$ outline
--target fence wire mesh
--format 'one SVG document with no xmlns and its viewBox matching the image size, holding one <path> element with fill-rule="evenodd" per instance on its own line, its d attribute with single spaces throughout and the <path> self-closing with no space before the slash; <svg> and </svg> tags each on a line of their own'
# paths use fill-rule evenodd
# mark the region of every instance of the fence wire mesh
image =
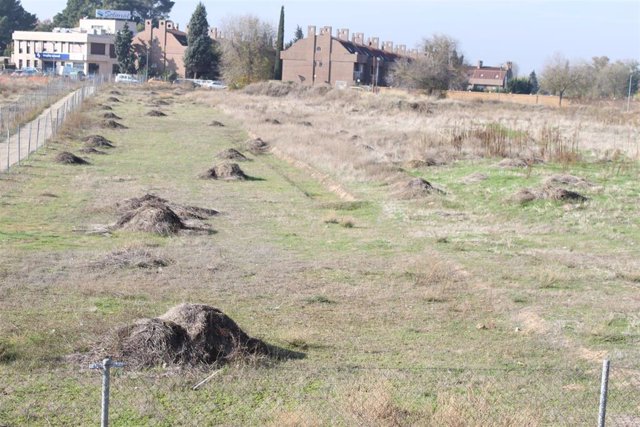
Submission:
<svg viewBox="0 0 640 427">
<path fill-rule="evenodd" d="M 284 364 L 268 367 L 245 366 L 226 367 L 216 371 L 188 370 L 159 370 L 135 372 L 124 369 L 112 370 L 109 419 L 112 426 L 148 425 L 153 426 L 228 425 L 365 426 L 441 425 L 448 426 L 566 426 L 597 425 L 601 369 L 597 365 L 592 369 L 447 369 L 443 368 L 401 369 L 346 367 L 315 369 Z M 83 370 L 60 378 L 35 377 L 28 380 L 30 392 L 17 386 L 0 394 L 0 425 L 97 425 L 100 421 L 101 374 L 95 371 Z M 613 367 L 611 372 L 606 426 L 640 426 L 640 374 L 638 370 Z M 204 377 L 210 379 L 194 390 Z"/>
</svg>

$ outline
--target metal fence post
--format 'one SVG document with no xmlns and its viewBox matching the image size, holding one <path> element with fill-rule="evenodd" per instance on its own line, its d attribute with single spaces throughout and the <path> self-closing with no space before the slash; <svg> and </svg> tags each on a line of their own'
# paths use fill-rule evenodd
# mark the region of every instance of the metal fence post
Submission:
<svg viewBox="0 0 640 427">
<path fill-rule="evenodd" d="M 7 127 L 7 170 L 9 170 L 10 166 L 10 131 L 8 125 Z"/>
<path fill-rule="evenodd" d="M 21 133 L 20 125 L 18 125 L 17 134 L 17 140 L 18 158 L 18 162 L 17 160 L 18 165 L 20 165 L 21 155 L 21 137 L 20 133 Z"/>
<path fill-rule="evenodd" d="M 33 122 L 30 122 L 29 125 L 29 129 L 28 146 L 28 152 L 27 157 L 31 151 L 31 145 L 32 129 L 33 125 L 32 127 Z"/>
<path fill-rule="evenodd" d="M 37 127 L 36 136 L 36 147 L 38 146 L 40 131 L 40 117 L 38 117 Z"/>
<path fill-rule="evenodd" d="M 599 407 L 599 416 L 598 427 L 605 427 L 606 419 L 606 410 L 608 387 L 608 381 L 609 375 L 610 361 L 606 359 L 603 360 L 601 380 L 600 398 Z"/>
<path fill-rule="evenodd" d="M 109 421 L 109 402 L 110 380 L 110 367 L 123 367 L 125 363 L 117 362 L 113 362 L 108 356 L 100 363 L 92 364 L 89 369 L 101 369 L 103 374 L 102 379 L 102 394 L 101 417 L 101 427 L 108 427 Z"/>
</svg>

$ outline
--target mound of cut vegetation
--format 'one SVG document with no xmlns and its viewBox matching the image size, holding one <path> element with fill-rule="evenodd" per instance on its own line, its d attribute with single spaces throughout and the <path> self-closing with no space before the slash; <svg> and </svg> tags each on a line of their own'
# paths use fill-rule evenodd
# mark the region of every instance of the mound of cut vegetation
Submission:
<svg viewBox="0 0 640 427">
<path fill-rule="evenodd" d="M 249 336 L 230 318 L 221 311 L 213 307 L 200 304 L 182 304 L 173 308 L 158 318 L 140 319 L 129 325 L 119 328 L 102 343 L 102 352 L 125 362 L 128 366 L 136 368 L 151 367 L 167 364 L 174 365 L 194 365 L 220 363 L 253 355 L 269 355 L 269 347 L 261 341 Z"/>
<path fill-rule="evenodd" d="M 396 196 L 401 199 L 411 199 L 420 198 L 435 193 L 443 193 L 443 191 L 435 187 L 429 182 L 422 178 L 414 178 L 406 182 L 396 185 Z"/>
<path fill-rule="evenodd" d="M 241 169 L 237 163 L 225 162 L 217 165 L 205 172 L 202 176 L 202 178 L 207 179 L 236 180 L 246 180 L 248 177 Z"/>
<path fill-rule="evenodd" d="M 103 155 L 107 154 L 106 152 L 98 150 L 92 147 L 84 147 L 83 149 L 82 147 L 79 151 L 84 154 L 94 154 Z"/>
<path fill-rule="evenodd" d="M 217 210 L 193 206 L 181 205 L 151 194 L 145 194 L 144 196 L 136 198 L 127 199 L 116 204 L 116 208 L 121 215 L 125 215 L 142 207 L 146 204 L 153 204 L 166 206 L 174 212 L 182 221 L 186 221 L 190 219 L 206 219 L 219 213 Z"/>
<path fill-rule="evenodd" d="M 585 179 L 571 175 L 567 174 L 555 174 L 545 179 L 544 183 L 548 186 L 559 185 L 569 185 L 579 187 L 588 187 L 592 185 L 590 182 Z"/>
<path fill-rule="evenodd" d="M 132 231 L 138 231 L 163 235 L 172 235 L 176 234 L 182 230 L 188 228 L 174 211 L 163 203 L 150 201 L 143 203 L 140 207 L 131 210 L 123 214 L 115 224 L 114 228 Z"/>
<path fill-rule="evenodd" d="M 121 101 L 118 98 L 114 97 L 110 97 L 106 99 L 108 100 L 106 101 L 111 102 L 115 102 L 117 103 Z"/>
<path fill-rule="evenodd" d="M 102 124 L 103 129 L 104 128 L 113 129 L 127 129 L 127 127 L 118 122 L 114 120 L 105 120 Z"/>
<path fill-rule="evenodd" d="M 472 184 L 480 182 L 488 179 L 488 175 L 479 172 L 475 172 L 462 178 L 461 182 L 465 184 Z"/>
<path fill-rule="evenodd" d="M 216 120 L 213 120 L 209 125 L 209 126 L 216 127 L 222 127 L 226 126 L 221 122 Z"/>
<path fill-rule="evenodd" d="M 89 164 L 89 162 L 82 158 L 77 156 L 70 152 L 65 151 L 58 154 L 55 158 L 55 162 L 62 164 L 71 164 L 76 165 Z"/>
<path fill-rule="evenodd" d="M 106 112 L 108 113 L 104 113 L 102 117 L 105 119 L 110 119 L 121 120 L 121 117 L 112 112 Z"/>
<path fill-rule="evenodd" d="M 273 118 L 268 118 L 263 121 L 266 123 L 267 123 L 275 125 L 279 125 L 282 123 L 278 120 Z"/>
<path fill-rule="evenodd" d="M 579 193 L 562 188 L 546 185 L 539 189 L 531 189 L 527 188 L 521 189 L 512 196 L 510 199 L 521 204 L 525 204 L 537 200 L 548 200 L 570 202 L 583 202 L 588 200 L 588 198 Z"/>
<path fill-rule="evenodd" d="M 223 160 L 246 161 L 248 160 L 243 154 L 236 150 L 232 148 L 231 148 L 224 150 L 216 155 L 217 158 Z"/>
<path fill-rule="evenodd" d="M 167 115 L 163 112 L 158 110 L 152 110 L 145 114 L 148 116 L 153 117 L 164 117 Z"/>
<path fill-rule="evenodd" d="M 100 105 L 99 108 L 101 110 L 109 111 L 113 110 L 113 108 L 107 105 Z"/>
<path fill-rule="evenodd" d="M 122 96 L 122 93 L 116 90 L 111 90 L 109 93 L 112 95 Z"/>
<path fill-rule="evenodd" d="M 109 140 L 100 135 L 90 135 L 83 139 L 86 147 L 99 148 L 112 148 L 114 147 L 113 143 Z"/>
<path fill-rule="evenodd" d="M 255 155 L 263 154 L 269 151 L 270 147 L 268 143 L 264 141 L 260 138 L 256 138 L 245 142 L 246 149 Z"/>
<path fill-rule="evenodd" d="M 529 162 L 523 159 L 517 158 L 505 158 L 498 163 L 497 166 L 503 168 L 525 168 L 529 166 Z"/>
<path fill-rule="evenodd" d="M 150 269 L 154 268 L 165 267 L 169 265 L 171 261 L 165 258 L 159 257 L 146 248 L 135 247 L 114 251 L 102 259 L 91 263 L 90 266 L 97 269 L 103 269 L 107 267 L 122 268 L 131 268 Z"/>
</svg>

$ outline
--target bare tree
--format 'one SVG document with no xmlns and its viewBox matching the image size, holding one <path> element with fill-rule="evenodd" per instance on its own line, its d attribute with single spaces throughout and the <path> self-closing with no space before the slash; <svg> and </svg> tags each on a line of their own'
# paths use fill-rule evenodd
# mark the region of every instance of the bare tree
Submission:
<svg viewBox="0 0 640 427">
<path fill-rule="evenodd" d="M 584 65 L 578 66 L 572 66 L 569 61 L 562 54 L 556 53 L 552 58 L 548 60 L 544 67 L 541 78 L 541 87 L 550 93 L 559 95 L 559 105 L 561 105 L 563 97 L 568 93 L 578 94 L 584 92 L 585 84 L 588 84 L 589 76 L 588 70 Z"/>
<path fill-rule="evenodd" d="M 222 56 L 222 76 L 229 85 L 242 86 L 258 81 L 270 79 L 273 73 L 275 53 L 274 41 L 275 31 L 272 26 L 251 15 L 233 17 L 224 22 L 222 27 L 225 38 L 221 40 Z"/>
<path fill-rule="evenodd" d="M 465 88 L 467 80 L 463 55 L 459 55 L 457 41 L 445 35 L 435 35 L 422 42 L 418 58 L 410 59 L 402 59 L 395 64 L 390 74 L 389 81 L 392 85 L 410 88 L 424 89 L 430 92 L 437 90 L 458 89 Z"/>
</svg>

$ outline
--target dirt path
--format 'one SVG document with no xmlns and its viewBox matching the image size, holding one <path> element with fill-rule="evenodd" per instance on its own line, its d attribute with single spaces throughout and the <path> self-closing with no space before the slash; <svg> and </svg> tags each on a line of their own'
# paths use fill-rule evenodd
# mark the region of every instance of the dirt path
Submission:
<svg viewBox="0 0 640 427">
<path fill-rule="evenodd" d="M 32 121 L 20 127 L 20 132 L 10 135 L 8 142 L 6 140 L 0 144 L 0 171 L 8 170 L 11 166 L 22 161 L 28 157 L 30 153 L 35 151 L 42 146 L 55 134 L 67 115 L 80 106 L 85 98 L 94 94 L 96 89 L 96 86 L 85 86 L 67 95 L 46 109 L 36 118 Z"/>
</svg>

